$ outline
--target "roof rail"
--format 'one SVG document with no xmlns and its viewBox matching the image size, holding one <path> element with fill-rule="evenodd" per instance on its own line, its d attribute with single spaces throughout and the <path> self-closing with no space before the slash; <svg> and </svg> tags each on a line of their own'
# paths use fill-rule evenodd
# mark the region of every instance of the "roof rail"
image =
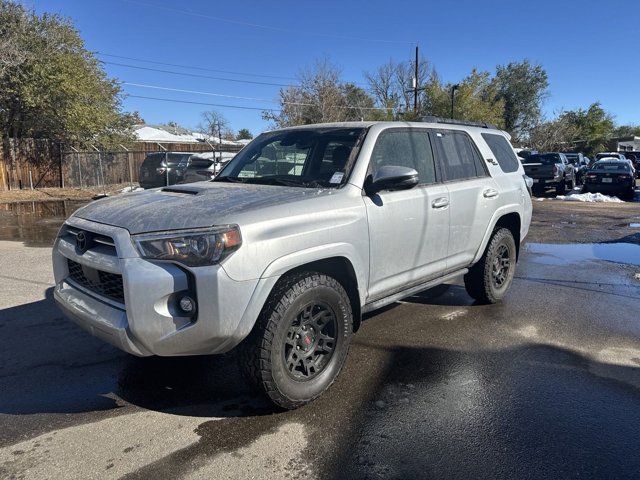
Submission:
<svg viewBox="0 0 640 480">
<path fill-rule="evenodd" d="M 485 122 L 480 122 L 461 120 L 440 117 L 434 116 L 424 116 L 419 120 L 426 123 L 438 123 L 447 124 L 468 126 L 472 126 L 490 129 L 498 129 L 498 127 L 492 124 Z"/>
</svg>

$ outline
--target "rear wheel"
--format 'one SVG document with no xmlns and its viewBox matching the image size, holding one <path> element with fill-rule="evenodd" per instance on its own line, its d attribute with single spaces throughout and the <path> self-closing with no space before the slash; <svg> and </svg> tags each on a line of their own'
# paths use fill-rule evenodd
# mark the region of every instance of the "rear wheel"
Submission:
<svg viewBox="0 0 640 480">
<path fill-rule="evenodd" d="M 332 277 L 314 272 L 302 272 L 283 279 L 276 286 L 262 312 L 252 332 L 239 347 L 240 366 L 246 378 L 274 403 L 284 408 L 292 409 L 308 403 L 320 395 L 333 383 L 345 362 L 353 330 L 353 316 L 348 296 L 341 284 Z"/>
<path fill-rule="evenodd" d="M 575 177 L 572 177 L 570 181 L 567 184 L 567 188 L 571 191 L 573 191 L 575 189 L 576 185 L 576 181 Z"/>
<path fill-rule="evenodd" d="M 482 257 L 469 271 L 464 277 L 465 288 L 470 296 L 482 304 L 495 303 L 503 298 L 512 282 L 515 270 L 516 258 L 516 245 L 511 231 L 505 228 L 500 228 L 495 231 Z"/>
<path fill-rule="evenodd" d="M 566 181 L 563 179 L 557 184 L 556 189 L 556 193 L 559 195 L 564 195 L 566 192 Z"/>
</svg>

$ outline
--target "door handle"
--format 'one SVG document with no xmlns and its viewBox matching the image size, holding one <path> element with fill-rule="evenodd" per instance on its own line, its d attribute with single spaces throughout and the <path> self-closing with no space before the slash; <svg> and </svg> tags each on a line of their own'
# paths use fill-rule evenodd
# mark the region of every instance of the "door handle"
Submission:
<svg viewBox="0 0 640 480">
<path fill-rule="evenodd" d="M 498 196 L 500 194 L 499 193 L 496 189 L 490 188 L 487 189 L 483 191 L 483 196 L 486 198 L 493 198 Z"/>
<path fill-rule="evenodd" d="M 446 208 L 449 204 L 449 199 L 445 197 L 441 197 L 436 199 L 432 202 L 432 208 L 437 209 Z"/>
</svg>

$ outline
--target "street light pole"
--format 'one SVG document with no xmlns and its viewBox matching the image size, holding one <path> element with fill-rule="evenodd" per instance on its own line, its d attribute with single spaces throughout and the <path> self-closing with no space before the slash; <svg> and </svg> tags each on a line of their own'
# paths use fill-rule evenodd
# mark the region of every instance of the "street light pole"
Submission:
<svg viewBox="0 0 640 480">
<path fill-rule="evenodd" d="M 416 43 L 415 52 L 415 66 L 413 87 L 414 93 L 414 113 L 417 117 L 418 107 L 418 93 L 419 87 L 418 82 L 419 66 L 418 62 L 419 54 L 419 47 Z"/>
<path fill-rule="evenodd" d="M 455 91 L 459 88 L 459 84 L 454 84 L 451 89 L 451 117 L 449 118 L 453 119 L 454 117 L 454 103 Z"/>
</svg>

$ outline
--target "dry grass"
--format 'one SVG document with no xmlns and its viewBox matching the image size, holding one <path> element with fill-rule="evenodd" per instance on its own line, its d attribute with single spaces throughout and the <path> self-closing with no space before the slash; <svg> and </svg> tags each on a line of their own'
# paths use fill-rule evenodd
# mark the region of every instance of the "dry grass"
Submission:
<svg viewBox="0 0 640 480">
<path fill-rule="evenodd" d="M 27 201 L 69 200 L 89 200 L 93 197 L 105 193 L 102 187 L 81 188 L 40 188 L 32 190 L 28 189 L 5 191 L 0 191 L 0 203 L 11 203 Z M 111 195 L 119 193 L 124 188 L 129 186 L 128 182 L 127 184 L 111 185 L 106 187 L 106 193 Z"/>
</svg>

